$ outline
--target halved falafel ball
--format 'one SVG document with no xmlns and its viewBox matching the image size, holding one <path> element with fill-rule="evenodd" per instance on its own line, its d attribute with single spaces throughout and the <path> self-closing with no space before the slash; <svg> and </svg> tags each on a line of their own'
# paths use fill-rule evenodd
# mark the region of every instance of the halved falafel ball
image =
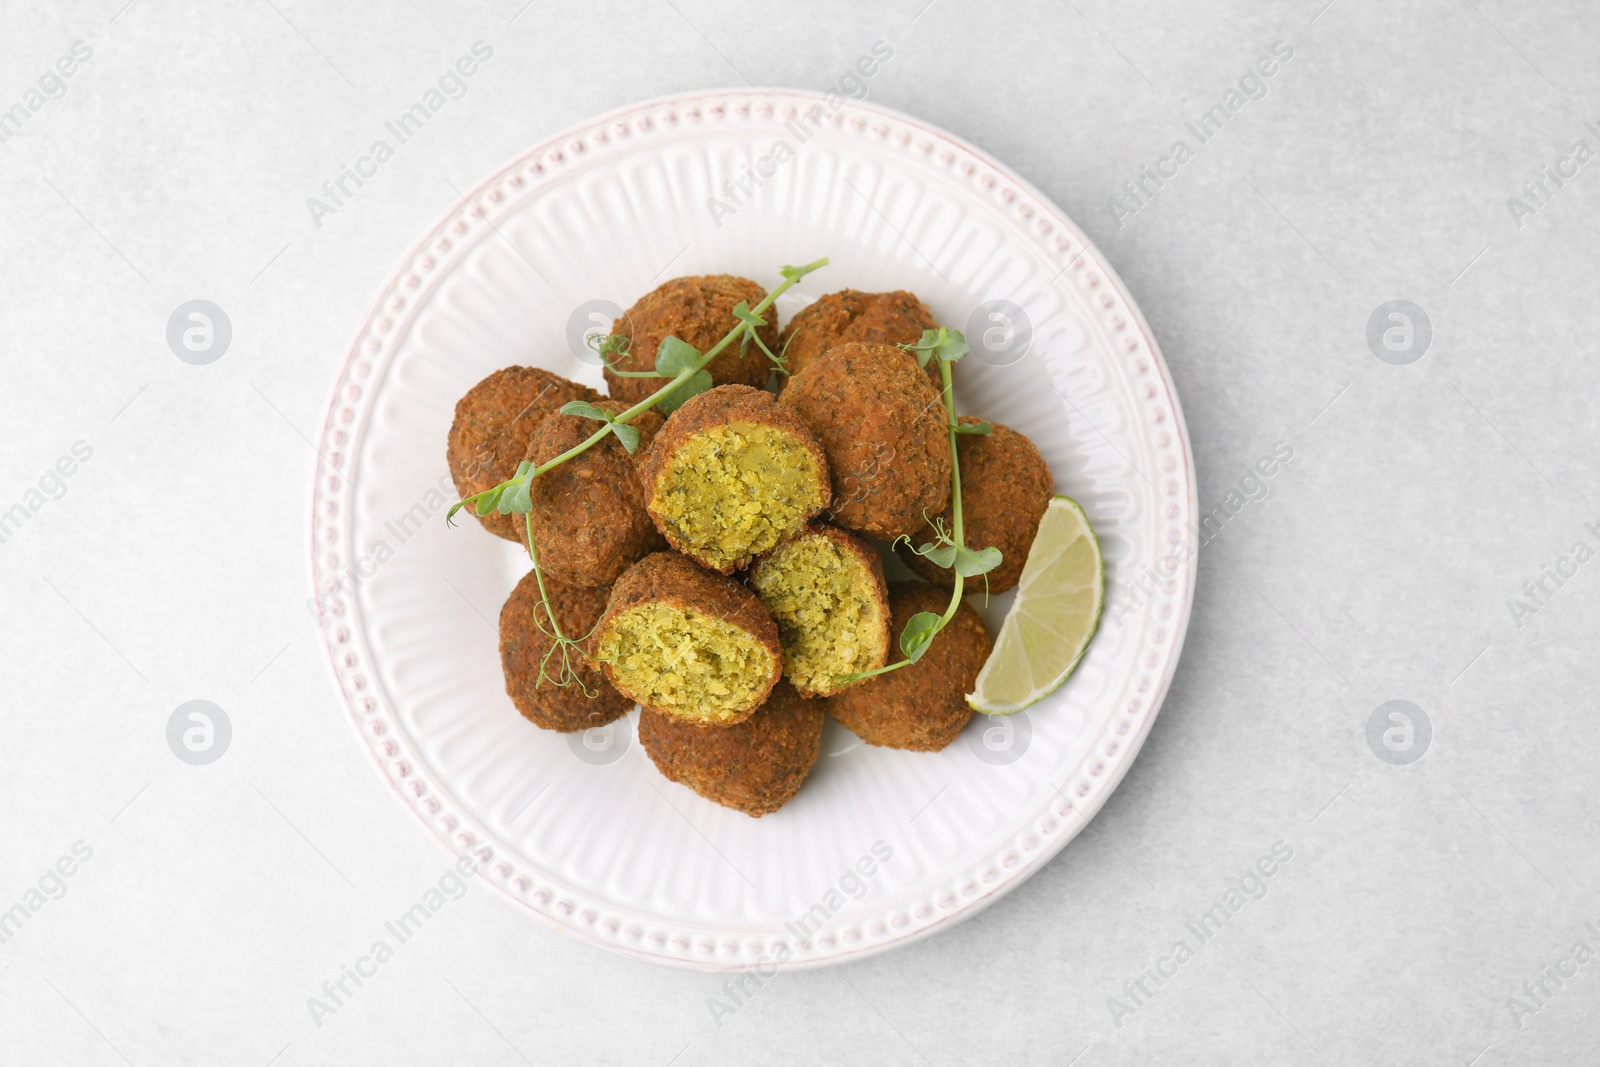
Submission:
<svg viewBox="0 0 1600 1067">
<path fill-rule="evenodd" d="M 690 399 L 667 419 L 639 467 L 648 512 L 671 545 L 704 566 L 727 575 L 799 530 L 830 502 L 829 468 L 822 448 L 801 418 L 765 391 L 739 385 L 715 387 Z"/>
<path fill-rule="evenodd" d="M 889 344 L 850 343 L 831 349 L 789 380 L 779 404 L 797 413 L 822 445 L 831 472 L 833 493 L 831 517 L 838 525 L 888 540 L 915 533 L 950 501 L 950 455 L 941 394 L 933 388 L 913 356 Z"/>
<path fill-rule="evenodd" d="M 597 391 L 539 368 L 512 365 L 496 371 L 473 386 L 456 404 L 454 419 L 448 437 L 447 460 L 455 485 L 462 498 L 486 491 L 514 476 L 528 449 L 530 439 L 542 418 L 572 400 L 594 401 L 600 399 Z M 525 528 L 521 515 L 492 513 L 477 518 L 487 530 L 503 538 L 522 542 Z"/>
<path fill-rule="evenodd" d="M 628 338 L 627 352 L 610 357 L 616 369 L 634 372 L 653 370 L 661 340 L 673 335 L 705 353 L 739 323 L 732 311 L 741 300 L 752 308 L 768 295 L 755 281 L 730 275 L 705 275 L 674 278 L 644 296 L 612 324 L 612 335 Z M 773 365 L 757 345 L 733 343 L 706 366 L 714 384 L 765 385 Z M 633 404 L 642 401 L 666 383 L 662 379 L 621 377 L 607 367 L 605 374 L 610 397 Z M 767 325 L 758 328 L 757 335 L 775 353 L 778 335 L 775 312 L 766 312 Z"/>
<path fill-rule="evenodd" d="M 964 602 L 917 662 L 866 681 L 825 700 L 828 713 L 870 745 L 922 751 L 937 751 L 950 744 L 970 720 L 972 711 L 964 698 L 975 686 L 977 676 L 992 648 L 992 639 L 978 613 Z M 893 635 L 897 643 L 908 620 L 918 612 L 944 613 L 950 594 L 935 586 L 919 582 L 896 582 L 889 585 Z"/>
<path fill-rule="evenodd" d="M 671 718 L 712 726 L 727 726 L 747 719 L 763 703 L 782 674 L 782 651 L 776 625 L 754 594 L 734 580 L 705 569 L 678 553 L 662 552 L 644 557 L 615 583 L 607 609 L 591 638 L 593 654 L 616 689 L 624 695 Z"/>
<path fill-rule="evenodd" d="M 889 607 L 881 560 L 876 549 L 861 537 L 825 524 L 814 524 L 761 557 L 750 570 L 749 583 L 777 623 L 785 658 L 785 677 L 804 697 L 831 695 L 852 683 L 841 683 L 838 676 L 869 671 L 885 665 L 889 649 Z"/>
<path fill-rule="evenodd" d="M 519 582 L 504 605 L 499 618 L 501 659 L 507 692 L 520 713 L 537 726 L 561 732 L 574 732 L 607 724 L 625 714 L 635 703 L 617 692 L 606 679 L 600 668 L 577 647 L 567 648 L 577 678 L 564 686 L 554 684 L 561 672 L 560 652 L 550 655 L 555 643 L 534 572 L 530 570 Z M 576 640 L 586 636 L 606 608 L 609 589 L 571 586 L 546 575 L 545 586 L 562 634 Z"/>
<path fill-rule="evenodd" d="M 677 720 L 645 707 L 639 718 L 639 738 L 649 756 L 664 776 L 687 787 L 714 802 L 755 817 L 771 813 L 793 798 L 819 757 L 825 715 L 820 701 L 803 699 L 789 684 L 780 681 L 761 708 L 746 721 L 726 727 L 703 726 Z"/>
<path fill-rule="evenodd" d="M 977 593 L 987 578 L 987 591 L 997 593 L 1016 587 L 1040 522 L 1054 493 L 1054 480 L 1041 454 L 1026 436 L 998 423 L 993 423 L 988 435 L 964 434 L 958 437 L 957 449 L 961 475 L 964 543 L 970 549 L 1000 548 L 1003 562 L 985 576 L 967 580 L 964 588 Z M 937 566 L 900 543 L 895 546 L 898 555 L 918 575 L 947 589 L 954 588 L 954 571 Z M 918 547 L 932 539 L 933 528 L 911 536 Z M 941 517 L 948 530 L 953 518 L 948 506 Z M 960 420 L 964 425 L 983 421 L 965 415 Z"/>
<path fill-rule="evenodd" d="M 790 375 L 797 374 L 826 351 L 843 343 L 864 342 L 895 344 L 919 342 L 924 330 L 937 328 L 938 322 L 919 298 L 907 291 L 868 293 L 847 289 L 824 295 L 797 313 L 784 329 L 781 340 Z M 937 384 L 938 368 L 931 361 L 926 369 Z"/>
<path fill-rule="evenodd" d="M 633 562 L 666 545 L 646 510 L 636 467 L 636 455 L 630 455 L 616 436 L 610 434 L 597 445 L 534 479 L 530 486 L 532 533 L 544 573 L 575 585 L 592 586 L 611 585 Z M 596 420 L 557 412 L 543 419 L 531 440 L 526 458 L 537 465 L 549 461 L 581 443 L 604 425 Z M 645 411 L 629 423 L 640 431 L 640 456 L 664 421 L 655 411 Z M 594 406 L 614 416 L 622 413 L 628 406 L 616 401 L 601 401 Z"/>
</svg>

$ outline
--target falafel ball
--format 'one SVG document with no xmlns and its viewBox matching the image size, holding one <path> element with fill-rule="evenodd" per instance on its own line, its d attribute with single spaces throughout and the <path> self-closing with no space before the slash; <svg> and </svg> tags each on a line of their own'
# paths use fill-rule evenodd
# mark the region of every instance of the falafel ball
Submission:
<svg viewBox="0 0 1600 1067">
<path fill-rule="evenodd" d="M 990 635 L 978 613 L 963 601 L 952 618 L 917 662 L 847 689 L 825 700 L 828 713 L 870 745 L 922 751 L 937 751 L 950 744 L 970 720 L 972 712 L 964 697 L 974 688 L 978 674 L 993 647 Z M 908 620 L 919 611 L 942 614 L 948 604 L 949 594 L 935 586 L 920 582 L 896 582 L 888 584 L 893 634 L 897 643 Z"/>
<path fill-rule="evenodd" d="M 592 448 L 544 473 L 530 483 L 532 532 L 541 568 L 549 575 L 580 586 L 610 585 L 635 561 L 666 545 L 646 510 L 634 459 L 615 435 L 608 435 Z M 525 458 L 537 466 L 572 449 L 603 426 L 596 420 L 557 413 L 545 418 L 534 433 Z M 640 455 L 663 424 L 660 414 L 646 410 L 629 423 L 640 431 Z M 615 417 L 628 407 L 617 401 L 601 401 L 594 406 Z"/>
<path fill-rule="evenodd" d="M 924 330 L 937 328 L 938 322 L 919 298 L 907 291 L 868 293 L 847 289 L 824 295 L 797 313 L 784 329 L 781 339 L 789 373 L 795 375 L 828 350 L 850 341 L 895 344 L 919 342 Z M 937 366 L 931 361 L 926 369 L 936 384 L 939 378 Z"/>
<path fill-rule="evenodd" d="M 1039 451 L 1027 437 L 1003 425 L 991 422 L 989 435 L 959 434 L 957 447 L 962 489 L 963 539 L 967 547 L 976 550 L 997 546 L 1002 554 L 1002 563 L 985 576 L 967 580 L 965 587 L 976 593 L 987 578 L 987 590 L 995 594 L 1016 587 L 1038 528 L 1055 488 L 1051 473 Z M 901 543 L 895 546 L 897 554 L 918 575 L 947 589 L 954 588 L 954 571 L 939 567 Z M 919 544 L 932 540 L 927 529 L 912 539 Z M 948 530 L 953 520 L 948 506 L 941 517 Z M 960 420 L 964 425 L 983 421 L 965 415 Z"/>
<path fill-rule="evenodd" d="M 913 356 L 887 344 L 849 343 L 833 348 L 790 379 L 780 398 L 780 405 L 797 413 L 822 445 L 831 472 L 833 493 L 831 517 L 838 525 L 887 540 L 914 533 L 949 503 L 951 474 L 949 446 L 941 395 L 930 383 Z"/>
<path fill-rule="evenodd" d="M 457 402 L 447 444 L 447 460 L 454 483 L 462 499 L 486 491 L 514 476 L 528 449 L 530 439 L 542 418 L 572 400 L 596 401 L 601 398 L 595 390 L 536 367 L 512 366 L 499 369 L 476 384 Z M 477 519 L 490 532 L 505 539 L 522 542 L 525 527 L 520 515 L 492 512 Z"/>
<path fill-rule="evenodd" d="M 782 652 L 776 624 L 753 593 L 732 579 L 704 569 L 678 553 L 660 552 L 645 557 L 628 570 L 614 586 L 605 612 L 591 638 L 592 656 L 601 662 L 606 675 L 621 694 L 668 717 L 698 724 L 723 727 L 748 719 L 767 698 L 782 673 Z"/>
<path fill-rule="evenodd" d="M 703 726 L 680 721 L 646 708 L 641 711 L 638 732 L 643 747 L 662 774 L 714 802 L 756 817 L 774 812 L 794 797 L 819 757 L 825 716 L 821 701 L 803 699 L 789 684 L 780 681 L 762 707 L 749 719 L 729 727 Z"/>
<path fill-rule="evenodd" d="M 607 724 L 625 714 L 634 704 L 611 687 L 601 670 L 580 648 L 567 648 L 576 679 L 559 688 L 554 682 L 561 668 L 560 653 L 549 655 L 556 641 L 547 631 L 551 627 L 534 572 L 530 570 L 518 583 L 503 606 L 499 619 L 501 660 L 507 692 L 520 713 L 536 726 L 561 732 L 575 732 Z M 547 576 L 544 581 L 561 633 L 570 638 L 583 638 L 605 610 L 609 589 L 571 586 Z"/>
<path fill-rule="evenodd" d="M 801 418 L 765 391 L 741 385 L 725 385 L 692 397 L 668 418 L 639 466 L 647 510 L 671 546 L 708 568 L 729 575 L 801 528 L 830 503 L 829 467 L 821 446 Z"/>
<path fill-rule="evenodd" d="M 741 300 L 753 309 L 768 293 L 755 281 L 730 275 L 705 275 L 674 278 L 644 296 L 612 324 L 612 335 L 627 338 L 627 351 L 610 357 L 616 369 L 633 372 L 653 370 L 659 346 L 667 336 L 674 336 L 705 353 L 739 323 L 732 311 Z M 773 364 L 757 345 L 734 342 L 706 366 L 714 384 L 736 383 L 760 387 L 766 383 Z M 632 404 L 643 400 L 665 384 L 661 379 L 621 377 L 606 367 L 605 376 L 610 397 Z M 775 312 L 766 312 L 767 325 L 757 328 L 757 336 L 775 353 L 778 335 Z"/>
<path fill-rule="evenodd" d="M 785 658 L 785 678 L 804 696 L 828 696 L 853 683 L 840 683 L 839 676 L 869 671 L 883 666 L 888 657 L 890 615 L 881 560 L 876 549 L 859 535 L 819 523 L 780 544 L 754 563 L 748 582 L 777 623 Z"/>
</svg>

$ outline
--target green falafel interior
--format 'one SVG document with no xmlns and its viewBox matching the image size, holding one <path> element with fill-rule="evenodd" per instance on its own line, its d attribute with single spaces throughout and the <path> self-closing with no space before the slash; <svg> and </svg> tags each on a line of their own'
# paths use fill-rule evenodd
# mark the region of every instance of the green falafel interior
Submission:
<svg viewBox="0 0 1600 1067">
<path fill-rule="evenodd" d="M 883 666 L 889 647 L 887 594 L 877 551 L 865 541 L 842 530 L 817 526 L 781 544 L 752 568 L 748 581 L 777 622 L 785 657 L 785 677 L 803 696 L 830 696 L 847 685 L 838 680 L 841 676 Z"/>
<path fill-rule="evenodd" d="M 635 606 L 609 620 L 599 637 L 596 657 L 609 667 L 617 689 L 660 713 L 706 725 L 717 725 L 742 720 L 761 703 L 771 686 L 772 655 L 758 640 L 725 619 L 676 605 L 649 603 Z"/>
</svg>

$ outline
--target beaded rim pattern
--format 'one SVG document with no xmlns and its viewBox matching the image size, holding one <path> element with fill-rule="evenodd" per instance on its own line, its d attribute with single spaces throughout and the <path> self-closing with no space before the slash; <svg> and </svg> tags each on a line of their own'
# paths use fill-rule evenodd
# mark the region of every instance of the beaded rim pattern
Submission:
<svg viewBox="0 0 1600 1067">
<path fill-rule="evenodd" d="M 484 879 L 543 922 L 575 938 L 631 957 L 700 970 L 737 970 L 787 955 L 786 967 L 820 966 L 862 957 L 916 940 L 974 914 L 1020 883 L 1063 848 L 1098 811 L 1132 763 L 1167 693 L 1182 647 L 1195 585 L 1195 561 L 1166 554 L 1149 611 L 1141 613 L 1141 651 L 1117 710 L 1052 799 L 1019 833 L 926 898 L 862 922 L 831 928 L 804 945 L 783 937 L 737 937 L 646 922 L 498 852 L 489 836 L 434 789 L 363 663 L 372 657 L 356 609 L 337 603 L 317 623 L 333 677 L 361 745 L 404 805 L 452 856 L 473 856 Z M 824 100 L 820 95 L 788 90 L 726 90 L 661 98 L 614 111 L 555 135 L 516 158 L 459 199 L 404 256 L 359 321 L 337 376 L 319 430 L 309 531 L 312 596 L 349 566 L 351 555 L 341 524 L 352 504 L 349 464 L 403 325 L 452 262 L 452 252 L 514 205 L 520 193 L 617 145 L 701 124 L 792 118 Z M 876 105 L 848 101 L 828 118 L 836 128 L 900 149 L 919 164 L 953 172 L 1002 209 L 1062 267 L 1060 277 L 1082 288 L 1131 370 L 1139 409 L 1158 468 L 1159 541 L 1173 547 L 1192 531 L 1196 495 L 1193 459 L 1173 383 L 1148 326 L 1108 262 L 1065 215 L 1028 183 L 977 148 L 937 128 Z"/>
</svg>

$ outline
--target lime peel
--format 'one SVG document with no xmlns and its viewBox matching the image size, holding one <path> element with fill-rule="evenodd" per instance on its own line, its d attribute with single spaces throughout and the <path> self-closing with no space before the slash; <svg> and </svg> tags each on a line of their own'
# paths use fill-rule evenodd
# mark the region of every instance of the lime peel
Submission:
<svg viewBox="0 0 1600 1067">
<path fill-rule="evenodd" d="M 1016 598 L 1002 625 L 989 658 L 978 675 L 974 692 L 965 699 L 974 710 L 991 715 L 1010 715 L 1022 710 L 1055 691 L 1075 669 L 1096 632 L 1104 601 L 1104 564 L 1099 544 L 1082 506 L 1067 496 L 1053 496 L 1037 532 L 1019 581 Z"/>
</svg>

